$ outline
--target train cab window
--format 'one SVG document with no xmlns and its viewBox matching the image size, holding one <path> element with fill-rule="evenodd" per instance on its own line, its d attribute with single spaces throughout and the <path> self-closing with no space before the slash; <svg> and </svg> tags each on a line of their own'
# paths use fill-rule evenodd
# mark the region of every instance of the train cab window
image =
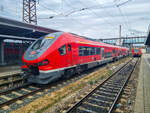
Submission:
<svg viewBox="0 0 150 113">
<path fill-rule="evenodd" d="M 40 49 L 41 43 L 42 43 L 42 39 L 38 39 L 40 40 L 37 40 L 33 46 L 30 48 L 34 50 Z"/>
<path fill-rule="evenodd" d="M 46 48 L 56 39 L 54 38 L 49 38 L 48 36 L 48 39 L 46 35 L 45 37 L 42 37 L 36 41 L 35 41 L 31 47 L 32 50 L 39 50 L 45 48 Z"/>
<path fill-rule="evenodd" d="M 66 45 L 62 46 L 60 49 L 59 47 L 59 51 L 61 55 L 61 56 L 66 54 Z"/>
<path fill-rule="evenodd" d="M 68 44 L 68 51 L 71 51 L 71 46 L 72 45 Z"/>
<path fill-rule="evenodd" d="M 134 50 L 135 53 L 138 53 L 139 51 L 138 47 L 137 49 L 136 47 Z"/>
</svg>

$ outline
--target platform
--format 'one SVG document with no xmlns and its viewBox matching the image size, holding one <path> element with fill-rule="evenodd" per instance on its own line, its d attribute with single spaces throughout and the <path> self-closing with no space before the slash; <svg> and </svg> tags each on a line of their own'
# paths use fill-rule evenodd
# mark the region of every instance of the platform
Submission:
<svg viewBox="0 0 150 113">
<path fill-rule="evenodd" d="M 20 73 L 21 69 L 21 66 L 0 66 L 0 77 L 14 74 Z"/>
<path fill-rule="evenodd" d="M 138 81 L 137 93 L 136 97 L 135 106 L 134 112 L 137 113 L 150 113 L 150 54 L 143 54 L 141 60 L 140 71 Z"/>
</svg>

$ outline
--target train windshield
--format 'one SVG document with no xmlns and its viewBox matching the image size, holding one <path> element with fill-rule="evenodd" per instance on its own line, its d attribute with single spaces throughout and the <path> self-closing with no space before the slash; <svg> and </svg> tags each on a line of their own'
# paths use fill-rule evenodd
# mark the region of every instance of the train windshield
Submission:
<svg viewBox="0 0 150 113">
<path fill-rule="evenodd" d="M 134 52 L 138 53 L 139 51 L 139 49 L 134 49 Z"/>
<path fill-rule="evenodd" d="M 29 60 L 34 60 L 41 56 L 41 55 L 45 53 L 45 51 L 47 51 L 50 47 L 63 33 L 64 32 L 54 32 L 56 33 L 52 33 L 44 36 L 40 38 L 34 42 L 33 43 L 27 50 L 25 53 L 24 58 L 24 59 Z"/>
<path fill-rule="evenodd" d="M 36 50 L 44 48 L 47 46 L 54 40 L 55 36 L 51 36 L 47 35 L 47 36 L 41 38 L 35 42 L 31 48 L 31 49 Z"/>
</svg>

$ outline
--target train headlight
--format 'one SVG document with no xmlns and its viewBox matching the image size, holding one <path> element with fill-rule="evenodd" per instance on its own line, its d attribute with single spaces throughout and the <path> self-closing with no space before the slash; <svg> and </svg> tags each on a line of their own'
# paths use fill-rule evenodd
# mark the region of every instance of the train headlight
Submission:
<svg viewBox="0 0 150 113">
<path fill-rule="evenodd" d="M 46 59 L 47 60 L 44 60 L 38 63 L 39 66 L 42 66 L 50 64 L 48 63 L 50 62 Z"/>
</svg>

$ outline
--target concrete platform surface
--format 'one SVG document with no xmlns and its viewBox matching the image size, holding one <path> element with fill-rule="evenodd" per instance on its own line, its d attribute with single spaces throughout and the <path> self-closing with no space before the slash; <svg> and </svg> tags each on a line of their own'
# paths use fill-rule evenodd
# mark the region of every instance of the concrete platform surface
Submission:
<svg viewBox="0 0 150 113">
<path fill-rule="evenodd" d="M 138 81 L 137 93 L 136 98 L 134 112 L 137 113 L 150 113 L 150 54 L 143 54 L 141 60 L 140 71 Z"/>
</svg>

